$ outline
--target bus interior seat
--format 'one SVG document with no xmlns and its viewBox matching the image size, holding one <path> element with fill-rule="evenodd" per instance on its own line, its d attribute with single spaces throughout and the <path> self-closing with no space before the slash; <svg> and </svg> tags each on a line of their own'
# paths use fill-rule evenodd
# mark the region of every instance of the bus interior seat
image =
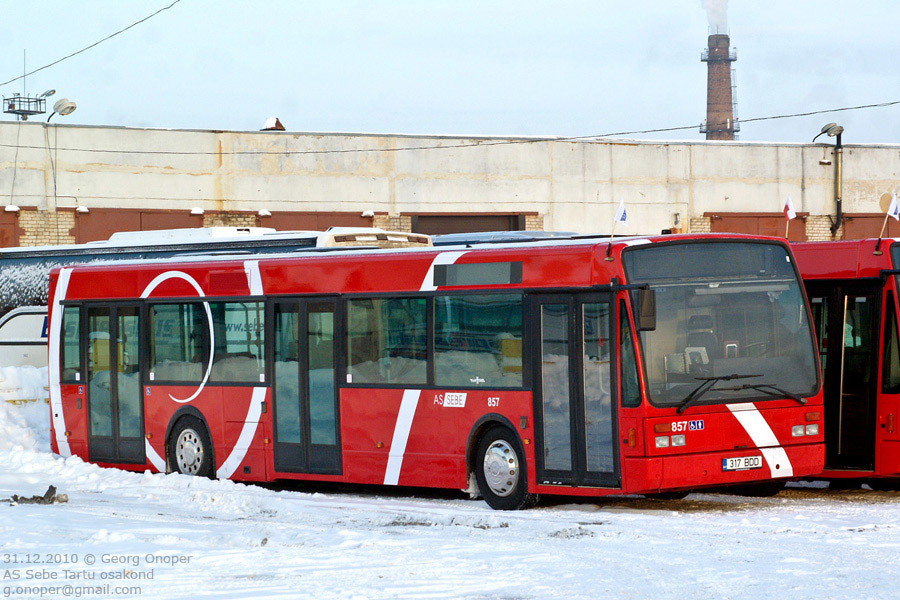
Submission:
<svg viewBox="0 0 900 600">
<path fill-rule="evenodd" d="M 686 343 L 686 347 L 695 348 L 705 348 L 707 359 L 719 358 L 717 337 L 713 331 L 713 319 L 711 315 L 692 315 L 689 319 Z"/>
<path fill-rule="evenodd" d="M 501 367 L 503 375 L 521 373 L 522 369 L 522 342 L 521 338 L 505 338 L 500 340 Z"/>
</svg>

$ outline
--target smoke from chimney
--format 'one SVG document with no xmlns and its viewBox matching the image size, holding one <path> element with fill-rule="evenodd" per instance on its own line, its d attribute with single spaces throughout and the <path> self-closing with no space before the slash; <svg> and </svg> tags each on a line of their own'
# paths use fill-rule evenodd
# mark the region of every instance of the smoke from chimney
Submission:
<svg viewBox="0 0 900 600">
<path fill-rule="evenodd" d="M 727 33 L 727 8 L 728 0 L 701 0 L 702 7 L 706 10 L 711 34 L 723 33 Z"/>
</svg>

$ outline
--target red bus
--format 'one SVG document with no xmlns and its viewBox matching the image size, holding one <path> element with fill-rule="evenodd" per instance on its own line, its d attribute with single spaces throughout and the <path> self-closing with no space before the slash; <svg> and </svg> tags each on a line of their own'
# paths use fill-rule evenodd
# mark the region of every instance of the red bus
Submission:
<svg viewBox="0 0 900 600">
<path fill-rule="evenodd" d="M 50 377 L 53 448 L 99 464 L 132 470 L 171 471 L 245 481 L 304 480 L 464 489 L 498 509 L 522 509 L 542 494 L 582 495 L 683 493 L 696 488 L 799 478 L 821 472 L 824 458 L 821 388 L 808 307 L 789 247 L 780 240 L 747 236 L 693 235 L 608 240 L 596 238 L 392 249 L 322 249 L 262 257 L 217 256 L 68 267 L 51 272 Z"/>
<path fill-rule="evenodd" d="M 799 243 L 792 245 L 811 304 L 814 326 L 818 336 L 824 395 L 826 461 L 822 475 L 836 483 L 859 485 L 863 480 L 876 489 L 900 490 L 900 346 L 897 321 L 898 305 L 897 266 L 900 262 L 900 245 L 894 240 L 867 240 Z"/>
</svg>

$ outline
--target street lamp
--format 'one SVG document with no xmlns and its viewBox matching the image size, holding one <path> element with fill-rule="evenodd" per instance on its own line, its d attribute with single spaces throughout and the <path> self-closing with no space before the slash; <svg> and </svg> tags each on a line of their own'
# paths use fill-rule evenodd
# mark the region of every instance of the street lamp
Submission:
<svg viewBox="0 0 900 600">
<path fill-rule="evenodd" d="M 46 126 L 55 114 L 59 114 L 63 116 L 71 114 L 76 108 L 76 104 L 66 98 L 62 98 L 55 103 L 53 107 L 53 111 L 47 119 L 44 129 L 44 136 L 47 150 L 50 160 L 52 173 L 53 191 L 53 209 L 57 219 L 57 244 L 59 241 L 58 234 L 59 234 L 57 206 L 58 205 L 57 188 L 57 180 L 56 167 L 53 155 L 50 148 L 50 143 L 48 131 Z M 55 89 L 49 89 L 41 94 L 40 98 L 46 98 L 55 94 Z M 79 212 L 83 211 L 75 209 Z"/>
<path fill-rule="evenodd" d="M 842 202 L 841 198 L 842 186 L 842 143 L 841 138 L 844 128 L 836 123 L 829 123 L 822 127 L 821 131 L 812 139 L 813 143 L 819 137 L 824 134 L 830 137 L 836 137 L 835 150 L 835 164 L 834 193 L 836 209 L 836 219 L 831 228 L 832 235 L 835 235 L 842 224 Z"/>
<path fill-rule="evenodd" d="M 75 102 L 70 101 L 66 98 L 62 98 L 54 104 L 53 111 L 47 120 L 48 124 L 54 114 L 59 114 L 62 116 L 70 115 L 77 107 Z M 48 90 L 52 93 L 56 91 Z"/>
</svg>

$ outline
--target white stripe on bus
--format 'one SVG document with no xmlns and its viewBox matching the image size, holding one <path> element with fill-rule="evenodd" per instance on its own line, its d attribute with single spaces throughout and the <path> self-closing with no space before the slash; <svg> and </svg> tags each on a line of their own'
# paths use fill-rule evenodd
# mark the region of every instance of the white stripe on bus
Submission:
<svg viewBox="0 0 900 600">
<path fill-rule="evenodd" d="M 174 401 L 180 403 L 188 403 L 195 399 L 204 388 L 209 378 L 213 362 L 213 352 L 212 350 L 215 346 L 213 319 L 208 302 L 202 302 L 206 313 L 209 328 L 210 348 L 209 361 L 203 378 L 199 386 L 189 398 L 182 399 L 176 398 L 169 393 L 169 397 Z M 145 288 L 141 295 L 142 300 L 148 298 L 158 285 L 169 279 L 180 279 L 191 285 L 197 292 L 199 297 L 206 297 L 200 285 L 194 278 L 187 274 L 179 271 L 167 271 L 154 278 Z"/>
<path fill-rule="evenodd" d="M 420 287 L 420 291 L 434 291 L 438 288 L 434 284 L 434 270 L 436 265 L 448 265 L 453 264 L 462 256 L 468 252 L 465 251 L 460 251 L 456 252 L 446 252 L 437 255 L 430 266 Z"/>
<path fill-rule="evenodd" d="M 262 404 L 265 399 L 266 387 L 254 387 L 249 409 L 242 428 L 239 438 L 232 449 L 231 453 L 216 472 L 217 478 L 224 479 L 230 478 L 243 461 L 255 435 L 261 415 Z"/>
<path fill-rule="evenodd" d="M 65 268 L 60 270 L 57 283 L 52 310 L 53 317 L 51 321 L 48 343 L 49 357 L 49 384 L 51 413 L 55 432 L 59 455 L 65 457 L 71 456 L 71 451 L 65 435 L 66 429 L 61 399 L 60 380 L 60 366 L 59 362 L 61 333 L 63 319 L 61 303 L 65 298 L 72 268 Z M 80 386 L 87 387 L 87 382 L 79 382 Z"/>
<path fill-rule="evenodd" d="M 243 460 L 256 433 L 261 416 L 262 405 L 265 400 L 266 387 L 254 387 L 249 408 L 238 440 L 229 455 L 217 471 L 217 478 L 229 478 L 240 465 Z M 264 294 L 258 260 L 244 262 L 244 269 L 248 279 L 248 285 L 251 295 L 258 296 Z"/>
<path fill-rule="evenodd" d="M 384 480 L 384 485 L 397 485 L 408 439 L 421 390 L 405 390 L 403 396 L 392 439 Z M 420 291 L 433 291 L 438 288 L 434 284 L 434 271 L 436 265 L 445 265 L 454 264 L 467 251 L 457 251 L 437 254 L 428 269 L 420 287 Z"/>
<path fill-rule="evenodd" d="M 793 477 L 793 469 L 788 457 L 768 423 L 753 403 L 744 403 L 742 404 L 727 404 L 729 409 L 751 438 L 753 442 L 760 450 L 770 469 L 771 477 Z"/>
<path fill-rule="evenodd" d="M 154 467 L 161 473 L 166 473 L 167 470 L 165 461 L 159 455 L 152 446 L 149 440 L 145 439 L 145 453 L 147 458 Z"/>
<path fill-rule="evenodd" d="M 260 270 L 259 269 L 259 260 L 254 260 L 252 261 L 245 261 L 244 266 L 245 273 L 248 279 L 248 285 L 251 295 L 255 296 L 259 296 L 263 295 L 263 289 Z"/>
<path fill-rule="evenodd" d="M 400 408 L 397 419 L 389 452 L 389 456 L 384 481 L 384 485 L 397 485 L 408 439 L 421 390 L 404 390 Z"/>
</svg>

